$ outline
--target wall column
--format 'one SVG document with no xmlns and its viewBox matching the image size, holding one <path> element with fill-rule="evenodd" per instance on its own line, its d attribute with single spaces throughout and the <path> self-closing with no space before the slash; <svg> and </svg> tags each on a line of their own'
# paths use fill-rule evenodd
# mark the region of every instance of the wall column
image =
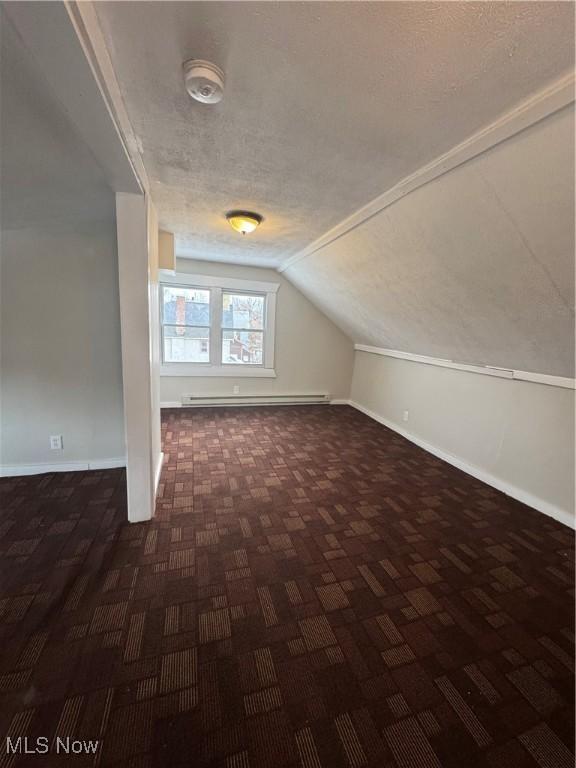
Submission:
<svg viewBox="0 0 576 768">
<path fill-rule="evenodd" d="M 157 276 L 158 236 L 156 212 L 145 195 L 116 193 L 116 203 L 123 382 L 127 472 L 128 517 L 130 522 L 150 520 L 154 513 L 156 492 L 162 461 L 160 449 L 160 414 L 158 398 L 158 280 Z"/>
</svg>

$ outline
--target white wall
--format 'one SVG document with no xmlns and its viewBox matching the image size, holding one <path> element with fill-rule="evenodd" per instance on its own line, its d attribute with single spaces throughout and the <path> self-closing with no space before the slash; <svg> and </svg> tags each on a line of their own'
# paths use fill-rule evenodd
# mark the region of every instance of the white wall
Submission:
<svg viewBox="0 0 576 768">
<path fill-rule="evenodd" d="M 158 239 L 157 217 L 154 207 L 146 195 L 117 193 L 116 200 L 123 380 L 126 442 L 127 440 L 127 477 L 128 519 L 132 522 L 150 519 L 154 512 L 156 491 L 161 467 L 160 416 L 158 389 L 158 322 L 157 307 Z"/>
<path fill-rule="evenodd" d="M 151 402 L 151 447 L 155 497 L 161 473 L 163 457 L 161 438 L 160 391 L 160 362 L 161 358 L 160 341 L 159 286 L 159 240 L 158 217 L 156 208 L 147 194 L 147 210 L 148 264 L 148 300 L 149 306 L 148 319 L 150 338 L 150 352 L 149 363 Z"/>
<path fill-rule="evenodd" d="M 574 390 L 477 374 L 357 351 L 351 391 L 351 401 L 430 447 L 448 454 L 467 466 L 469 471 L 531 505 L 569 524 L 574 524 Z M 409 410 L 409 422 L 402 422 L 403 410 Z"/>
<path fill-rule="evenodd" d="M 125 453 L 124 438 L 117 261 L 114 221 L 79 226 L 76 231 L 12 230 L 2 232 L 1 291 L 1 426 L 0 465 L 27 465 L 123 459 Z M 62 451 L 49 450 L 49 435 L 63 434 L 64 447 Z"/>
<path fill-rule="evenodd" d="M 178 271 L 190 273 L 258 280 L 280 283 L 277 298 L 275 355 L 276 378 L 261 378 L 171 377 L 162 376 L 161 381 L 161 402 L 179 402 L 183 394 L 195 393 L 205 395 L 232 394 L 234 384 L 240 385 L 240 394 L 290 394 L 329 393 L 334 399 L 349 398 L 353 359 L 353 345 L 349 338 L 315 307 L 287 280 L 275 271 L 260 268 L 236 266 L 180 259 L 176 262 Z"/>
</svg>

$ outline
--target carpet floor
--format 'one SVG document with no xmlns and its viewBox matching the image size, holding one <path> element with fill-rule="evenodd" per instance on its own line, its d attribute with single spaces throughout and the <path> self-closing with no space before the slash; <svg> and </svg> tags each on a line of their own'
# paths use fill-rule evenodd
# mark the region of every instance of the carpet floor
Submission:
<svg viewBox="0 0 576 768">
<path fill-rule="evenodd" d="M 155 520 L 128 526 L 122 469 L 1 479 L 0 554 L 0 766 L 92 766 L 234 768 L 519 768 L 572 768 L 574 720 L 573 531 L 446 464 L 347 406 L 176 410 L 163 412 L 164 465 Z M 66 737 L 76 740 L 77 755 L 65 755 Z M 80 742 L 99 741 L 93 755 Z M 22 754 L 27 749 L 47 748 L 46 754 Z"/>
</svg>

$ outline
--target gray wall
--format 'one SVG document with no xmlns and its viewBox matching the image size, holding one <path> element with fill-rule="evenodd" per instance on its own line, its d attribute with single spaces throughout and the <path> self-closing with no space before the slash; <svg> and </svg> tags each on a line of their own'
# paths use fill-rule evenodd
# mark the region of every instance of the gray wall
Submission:
<svg viewBox="0 0 576 768">
<path fill-rule="evenodd" d="M 574 374 L 574 105 L 562 109 L 400 199 L 286 270 L 285 275 L 357 343 L 476 365 L 485 365 L 571 378 Z M 538 508 L 569 522 L 574 520 L 574 392 L 567 389 L 493 377 L 356 352 L 351 400 L 437 451 L 441 451 Z M 410 422 L 402 422 L 402 410 L 410 410 Z"/>
<path fill-rule="evenodd" d="M 574 524 L 574 390 L 478 374 L 356 351 L 351 400 L 409 435 L 445 453 L 473 470 L 483 472 L 483 479 L 568 524 Z M 409 422 L 403 422 L 403 410 L 409 410 Z"/>
<path fill-rule="evenodd" d="M 0 464 L 4 466 L 107 460 L 125 457 L 124 437 L 117 265 L 115 226 L 113 220 L 105 223 L 85 225 L 76 231 L 10 230 L 2 232 L 1 291 L 1 427 Z M 63 434 L 64 450 L 52 451 L 49 447 L 49 435 Z"/>
<path fill-rule="evenodd" d="M 0 228 L 1 327 L 0 332 L 0 471 L 8 475 L 31 470 L 37 465 L 54 464 L 76 466 L 122 460 L 125 455 L 121 366 L 117 255 L 114 196 L 90 149 L 80 140 L 76 128 L 47 83 L 43 71 L 6 16 L 5 9 L 0 9 L 1 184 L 2 200 Z M 49 450 L 49 435 L 63 435 L 64 450 Z"/>
</svg>

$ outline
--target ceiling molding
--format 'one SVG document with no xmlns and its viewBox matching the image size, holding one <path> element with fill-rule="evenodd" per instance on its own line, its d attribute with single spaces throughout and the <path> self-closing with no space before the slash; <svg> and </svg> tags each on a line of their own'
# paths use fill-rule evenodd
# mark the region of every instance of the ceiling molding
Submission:
<svg viewBox="0 0 576 768">
<path fill-rule="evenodd" d="M 403 179 L 394 186 L 343 220 L 309 245 L 286 260 L 276 269 L 282 273 L 302 260 L 332 243 L 405 196 L 493 147 L 570 104 L 575 101 L 575 73 L 571 72 L 535 94 L 489 125 L 474 134 L 450 150 Z"/>
<path fill-rule="evenodd" d="M 576 379 L 548 374 L 524 371 L 486 365 L 476 365 L 400 351 L 360 344 L 355 344 L 354 349 L 358 351 L 420 363 L 459 370 L 467 372 L 552 386 L 574 390 L 576 386 Z"/>
<path fill-rule="evenodd" d="M 140 152 L 140 143 L 131 124 L 121 93 L 120 87 L 109 54 L 94 7 L 92 2 L 65 0 L 64 5 L 100 91 L 125 152 L 143 191 L 150 192 L 150 182 Z"/>
</svg>

